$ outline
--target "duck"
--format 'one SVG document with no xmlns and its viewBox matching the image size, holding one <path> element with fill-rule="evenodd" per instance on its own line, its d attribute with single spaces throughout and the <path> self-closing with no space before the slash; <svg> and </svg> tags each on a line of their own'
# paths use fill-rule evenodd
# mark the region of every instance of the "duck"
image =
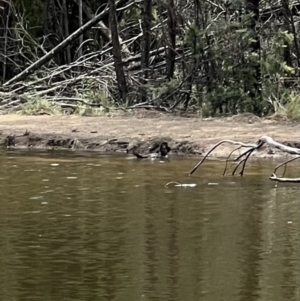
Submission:
<svg viewBox="0 0 300 301">
<path fill-rule="evenodd" d="M 156 153 L 145 154 L 141 154 L 137 152 L 137 146 L 133 147 L 132 150 L 133 155 L 137 157 L 139 159 L 148 159 L 146 158 L 155 159 L 163 159 L 168 158 L 168 154 L 171 150 L 167 142 L 162 142 L 161 144 L 156 146 L 155 148 L 151 148 L 150 151 L 153 151 L 159 147 L 158 151 L 154 152 Z M 129 151 L 130 150 L 127 150 L 127 154 Z"/>
</svg>

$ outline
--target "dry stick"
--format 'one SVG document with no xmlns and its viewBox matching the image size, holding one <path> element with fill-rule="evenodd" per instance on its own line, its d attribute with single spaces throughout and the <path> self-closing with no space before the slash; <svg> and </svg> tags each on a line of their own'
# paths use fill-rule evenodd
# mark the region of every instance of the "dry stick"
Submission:
<svg viewBox="0 0 300 301">
<path fill-rule="evenodd" d="M 227 165 L 228 161 L 231 156 L 235 151 L 240 149 L 241 147 L 240 145 L 239 147 L 235 149 L 231 152 L 230 153 L 227 158 L 226 161 L 224 170 L 222 175 L 225 176 L 227 169 Z"/>
<path fill-rule="evenodd" d="M 273 172 L 273 174 L 276 174 L 276 172 L 281 166 L 285 165 L 285 166 L 289 163 L 295 160 L 300 159 L 300 157 L 297 157 L 290 159 L 276 166 Z"/>
<path fill-rule="evenodd" d="M 284 152 L 286 152 L 290 154 L 295 154 L 300 155 L 300 149 L 284 145 L 275 141 L 270 137 L 266 136 L 264 136 L 260 138 L 259 141 L 263 143 L 267 143 L 270 146 L 279 149 Z M 286 168 L 286 164 L 292 161 L 300 158 L 299 156 L 295 158 L 293 158 L 291 159 L 282 164 L 277 166 L 274 171 L 274 172 L 270 178 L 269 176 L 269 179 L 274 181 L 281 182 L 291 182 L 296 183 L 300 182 L 298 178 L 278 178 L 275 173 L 280 166 L 285 165 L 285 169 L 283 175 L 284 176 Z"/>
<path fill-rule="evenodd" d="M 280 177 L 284 177 L 287 169 L 287 164 L 284 165 L 284 170 L 282 176 Z"/>
<path fill-rule="evenodd" d="M 51 73 L 48 75 L 42 78 L 40 78 L 34 81 L 26 83 L 21 83 L 24 85 L 21 87 L 19 87 L 13 91 L 11 92 L 15 92 L 15 93 L 25 88 L 27 88 L 43 81 L 49 79 L 48 85 L 49 84 L 50 86 L 50 83 L 53 77 L 65 72 L 75 67 L 78 67 L 80 62 L 74 61 L 76 62 L 70 63 L 72 64 L 66 65 L 58 66 L 55 70 L 51 69 L 50 70 Z M 84 60 L 83 62 L 85 62 Z"/>
<path fill-rule="evenodd" d="M 287 168 L 287 164 L 295 160 L 300 159 L 300 155 L 299 157 L 296 157 L 288 160 L 276 166 L 273 172 L 271 177 L 269 179 L 273 180 L 277 179 L 281 179 L 282 180 L 278 180 L 276 184 L 275 184 L 277 188 L 278 181 L 279 182 L 290 182 L 288 181 L 283 181 L 287 179 L 285 178 L 283 178 L 285 174 Z M 277 178 L 276 173 L 277 170 L 282 166 L 284 165 L 284 171 L 281 177 L 279 178 Z"/>
<path fill-rule="evenodd" d="M 245 158 L 238 162 L 237 166 L 234 169 L 232 173 L 232 176 L 234 176 L 239 166 L 243 163 L 242 170 L 241 168 L 240 174 L 242 177 L 244 172 L 245 166 L 245 165 L 248 159 L 252 153 L 255 149 L 256 148 L 251 148 L 253 149 L 248 150 L 238 157 L 239 159 L 240 160 L 242 156 L 246 155 L 245 156 Z M 237 161 L 236 159 L 235 161 Z"/>
<path fill-rule="evenodd" d="M 246 159 L 245 157 L 243 160 L 242 158 L 241 162 L 240 160 L 232 172 L 232 176 L 234 176 L 235 173 L 238 168 Z"/>
<path fill-rule="evenodd" d="M 256 148 L 252 149 L 252 151 L 251 151 L 247 154 L 245 159 L 241 160 L 243 161 L 242 170 L 240 172 L 240 176 L 243 176 L 246 164 L 247 161 L 252 153 L 255 149 Z M 233 174 L 234 176 L 234 173 Z"/>
<path fill-rule="evenodd" d="M 104 11 L 97 15 L 91 20 L 89 21 L 81 27 L 77 29 L 74 33 L 69 36 L 45 55 L 31 65 L 23 71 L 5 83 L 4 82 L 3 87 L 8 86 L 14 82 L 23 80 L 25 79 L 36 70 L 52 59 L 54 55 L 58 53 L 62 50 L 74 40 L 88 30 L 94 25 L 100 21 L 107 13 L 108 13 L 109 9 L 108 6 Z"/>
<path fill-rule="evenodd" d="M 202 164 L 205 161 L 209 154 L 219 146 L 224 143 L 228 143 L 236 145 L 240 145 L 242 147 L 247 147 L 254 148 L 254 149 L 258 146 L 255 144 L 246 144 L 241 142 L 230 140 L 223 140 L 219 142 L 212 147 L 200 162 L 199 161 L 189 174 L 190 175 L 192 175 Z"/>
<path fill-rule="evenodd" d="M 141 55 L 140 53 L 138 54 L 124 59 L 123 62 L 124 65 L 129 63 L 132 62 L 137 61 L 141 59 Z M 165 51 L 166 47 L 161 47 L 154 50 L 150 51 L 150 55 L 151 57 L 161 53 Z M 104 67 L 106 67 L 110 65 L 113 65 L 113 62 L 110 62 L 92 71 L 91 74 L 97 73 L 98 71 Z M 109 48 L 103 51 L 99 54 L 99 56 L 102 55 L 112 49 L 112 47 Z M 178 42 L 177 46 L 179 47 L 181 46 Z M 130 68 L 127 69 L 130 70 Z"/>
<path fill-rule="evenodd" d="M 0 106 L 0 110 L 7 107 L 12 106 L 16 104 L 18 104 L 22 101 L 19 99 L 17 100 L 15 100 L 13 101 Z"/>
<path fill-rule="evenodd" d="M 243 176 L 246 163 L 248 159 L 255 149 L 256 150 L 257 150 L 263 146 L 265 142 L 259 139 L 255 148 L 251 148 L 248 150 L 244 152 L 233 161 L 239 161 L 237 166 L 235 168 L 232 173 L 232 175 L 235 175 L 235 173 L 240 164 L 243 163 L 242 169 L 241 170 L 240 175 Z M 247 156 L 242 160 L 240 162 L 239 160 L 244 156 Z"/>
<path fill-rule="evenodd" d="M 79 11 L 84 11 L 84 12 L 88 19 L 92 19 L 94 16 L 92 11 L 90 7 L 86 4 L 81 1 L 83 0 L 74 0 L 74 1 L 79 7 Z M 100 30 L 101 35 L 106 39 L 106 40 L 111 41 L 111 33 L 109 28 L 101 21 L 98 22 L 98 27 Z M 131 55 L 131 54 L 126 44 L 124 44 L 120 36 L 119 38 L 120 43 L 123 47 L 122 50 L 129 55 Z M 132 2 L 127 5 L 127 8 L 135 4 L 135 2 Z M 83 40 L 79 43 L 82 44 Z M 117 11 L 120 11 L 120 9 L 117 9 Z M 79 57 L 83 54 L 79 55 Z"/>
<path fill-rule="evenodd" d="M 109 47 L 104 50 L 96 51 L 92 53 L 89 53 L 83 56 L 84 57 L 89 57 L 85 59 L 87 60 L 90 60 L 96 57 L 100 57 L 105 54 L 111 51 L 113 47 Z M 132 38 L 126 40 L 119 44 L 122 45 L 127 44 L 131 42 L 131 43 L 135 41 L 142 36 L 142 33 L 141 33 L 136 36 Z M 120 8 L 122 9 L 117 9 L 117 11 L 120 11 L 127 8 L 131 6 L 133 4 L 128 4 L 127 6 Z M 152 31 L 156 29 L 160 26 L 162 22 L 151 28 L 151 32 Z M 83 58 L 78 58 L 77 61 L 81 60 Z M 105 45 L 104 48 L 106 47 Z"/>
<path fill-rule="evenodd" d="M 16 93 L 20 94 L 20 90 L 22 90 L 30 87 L 34 85 L 44 81 L 48 79 L 49 79 L 48 84 L 49 85 L 51 80 L 53 76 L 56 76 L 62 73 L 71 69 L 72 67 L 73 66 L 69 66 L 63 65 L 65 66 L 61 66 L 56 69 L 54 74 L 52 73 L 44 77 L 34 81 L 26 83 L 22 83 L 22 86 L 17 87 L 16 89 L 11 91 L 10 93 Z M 21 84 L 20 82 L 19 84 Z"/>
<path fill-rule="evenodd" d="M 235 159 L 233 160 L 235 161 L 239 161 L 239 160 L 250 152 L 252 152 L 252 148 L 251 148 L 247 150 L 241 154 Z M 265 143 L 265 142 L 258 140 L 257 145 L 255 148 L 257 150 L 261 148 Z"/>
<path fill-rule="evenodd" d="M 57 104 L 59 104 L 59 101 L 68 101 L 79 102 L 85 105 L 93 107 L 103 107 L 107 109 L 109 108 L 104 105 L 99 103 L 100 104 L 94 103 L 89 103 L 85 101 L 85 100 L 81 98 L 65 97 L 56 97 L 52 100 L 58 102 Z M 47 96 L 46 99 L 48 99 Z"/>
</svg>

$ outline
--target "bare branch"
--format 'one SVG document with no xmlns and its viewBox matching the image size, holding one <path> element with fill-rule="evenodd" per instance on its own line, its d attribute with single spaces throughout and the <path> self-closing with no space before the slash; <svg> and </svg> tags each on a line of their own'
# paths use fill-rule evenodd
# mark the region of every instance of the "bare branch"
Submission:
<svg viewBox="0 0 300 301">
<path fill-rule="evenodd" d="M 201 161 L 198 162 L 192 170 L 189 175 L 191 175 L 202 165 L 209 155 L 211 153 L 219 146 L 225 143 L 227 143 L 235 145 L 239 145 L 239 148 L 234 149 L 229 155 L 226 160 L 226 163 L 223 175 L 226 173 L 228 160 L 235 151 L 244 147 L 249 149 L 244 152 L 233 161 L 238 162 L 231 175 L 234 175 L 241 164 L 242 168 L 239 175 L 243 176 L 245 168 L 247 161 L 251 155 L 254 151 L 259 149 L 265 144 L 272 147 L 279 149 L 284 152 L 294 155 L 295 154 L 300 154 L 300 149 L 288 146 L 273 140 L 270 136 L 262 136 L 257 142 L 256 144 L 246 144 L 242 142 L 238 141 L 228 140 L 223 140 L 214 145 L 206 154 Z M 283 178 L 286 168 L 287 164 L 291 162 L 300 158 L 300 155 L 295 158 L 289 159 L 289 160 L 275 167 L 274 171 L 270 179 L 276 181 L 277 178 L 279 182 L 297 182 L 299 178 Z M 275 173 L 282 166 L 286 167 L 285 168 L 282 178 L 278 178 Z"/>
<path fill-rule="evenodd" d="M 192 175 L 204 162 L 210 153 L 214 151 L 217 147 L 225 143 L 233 144 L 234 145 L 238 145 L 242 147 L 244 147 L 256 149 L 259 146 L 255 144 L 246 144 L 242 142 L 230 140 L 223 140 L 219 142 L 212 147 L 200 162 L 196 164 L 196 165 L 189 174 L 190 175 Z"/>
<path fill-rule="evenodd" d="M 100 21 L 107 13 L 108 13 L 109 9 L 107 6 L 107 8 L 103 10 L 100 14 L 96 15 L 96 16 L 81 27 L 77 29 L 74 33 L 69 36 L 49 52 L 39 59 L 32 64 L 23 71 L 5 83 L 4 82 L 3 87 L 8 86 L 14 82 L 19 81 L 26 79 L 29 75 L 40 67 L 42 66 L 50 60 L 51 60 L 54 55 L 58 53 L 66 47 L 70 43 L 81 35 L 88 30 L 94 25 Z"/>
</svg>

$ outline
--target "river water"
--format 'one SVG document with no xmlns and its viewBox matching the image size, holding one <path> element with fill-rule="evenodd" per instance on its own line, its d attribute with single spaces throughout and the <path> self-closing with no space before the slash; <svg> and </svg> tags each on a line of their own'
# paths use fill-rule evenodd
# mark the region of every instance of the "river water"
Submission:
<svg viewBox="0 0 300 301">
<path fill-rule="evenodd" d="M 300 184 L 282 184 L 275 188 L 268 178 L 277 162 L 250 160 L 244 177 L 221 177 L 224 165 L 221 161 L 207 162 L 191 177 L 186 176 L 196 162 L 196 158 L 174 159 L 165 162 L 130 159 L 125 156 L 111 156 L 64 153 L 27 153 L 8 152 L 0 154 L 0 300 L 11 301 L 44 300 L 71 301 L 113 300 L 128 301 L 141 300 L 238 301 L 266 300 L 275 301 L 300 300 Z M 197 184 L 195 188 L 163 187 L 166 183 L 173 180 Z M 295 176 L 300 173 L 299 164 L 296 160 L 289 169 L 289 174 Z"/>
</svg>

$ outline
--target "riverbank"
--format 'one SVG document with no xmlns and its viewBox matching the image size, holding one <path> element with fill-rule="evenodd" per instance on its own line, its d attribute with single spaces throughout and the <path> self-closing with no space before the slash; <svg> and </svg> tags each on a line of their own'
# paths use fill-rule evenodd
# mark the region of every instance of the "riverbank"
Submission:
<svg viewBox="0 0 300 301">
<path fill-rule="evenodd" d="M 156 112 L 142 111 L 133 113 L 107 114 L 99 117 L 67 116 L 48 116 L 0 115 L 0 139 L 2 147 L 25 149 L 29 148 L 40 149 L 57 149 L 90 150 L 102 152 L 126 152 L 127 145 L 138 144 L 142 152 L 147 150 L 149 146 L 158 140 L 168 141 L 173 153 L 195 155 L 201 155 L 217 142 L 223 139 L 228 139 L 240 141 L 247 143 L 255 143 L 263 135 L 268 135 L 279 142 L 300 148 L 300 123 L 296 123 L 259 118 L 250 114 L 240 115 L 226 118 L 212 119 L 202 119 L 194 115 L 179 116 Z M 255 153 L 255 157 L 268 157 L 281 156 L 280 152 L 271 153 L 266 146 L 260 151 Z M 233 146 L 226 145 L 215 150 L 214 156 L 220 157 L 227 156 Z"/>
</svg>

